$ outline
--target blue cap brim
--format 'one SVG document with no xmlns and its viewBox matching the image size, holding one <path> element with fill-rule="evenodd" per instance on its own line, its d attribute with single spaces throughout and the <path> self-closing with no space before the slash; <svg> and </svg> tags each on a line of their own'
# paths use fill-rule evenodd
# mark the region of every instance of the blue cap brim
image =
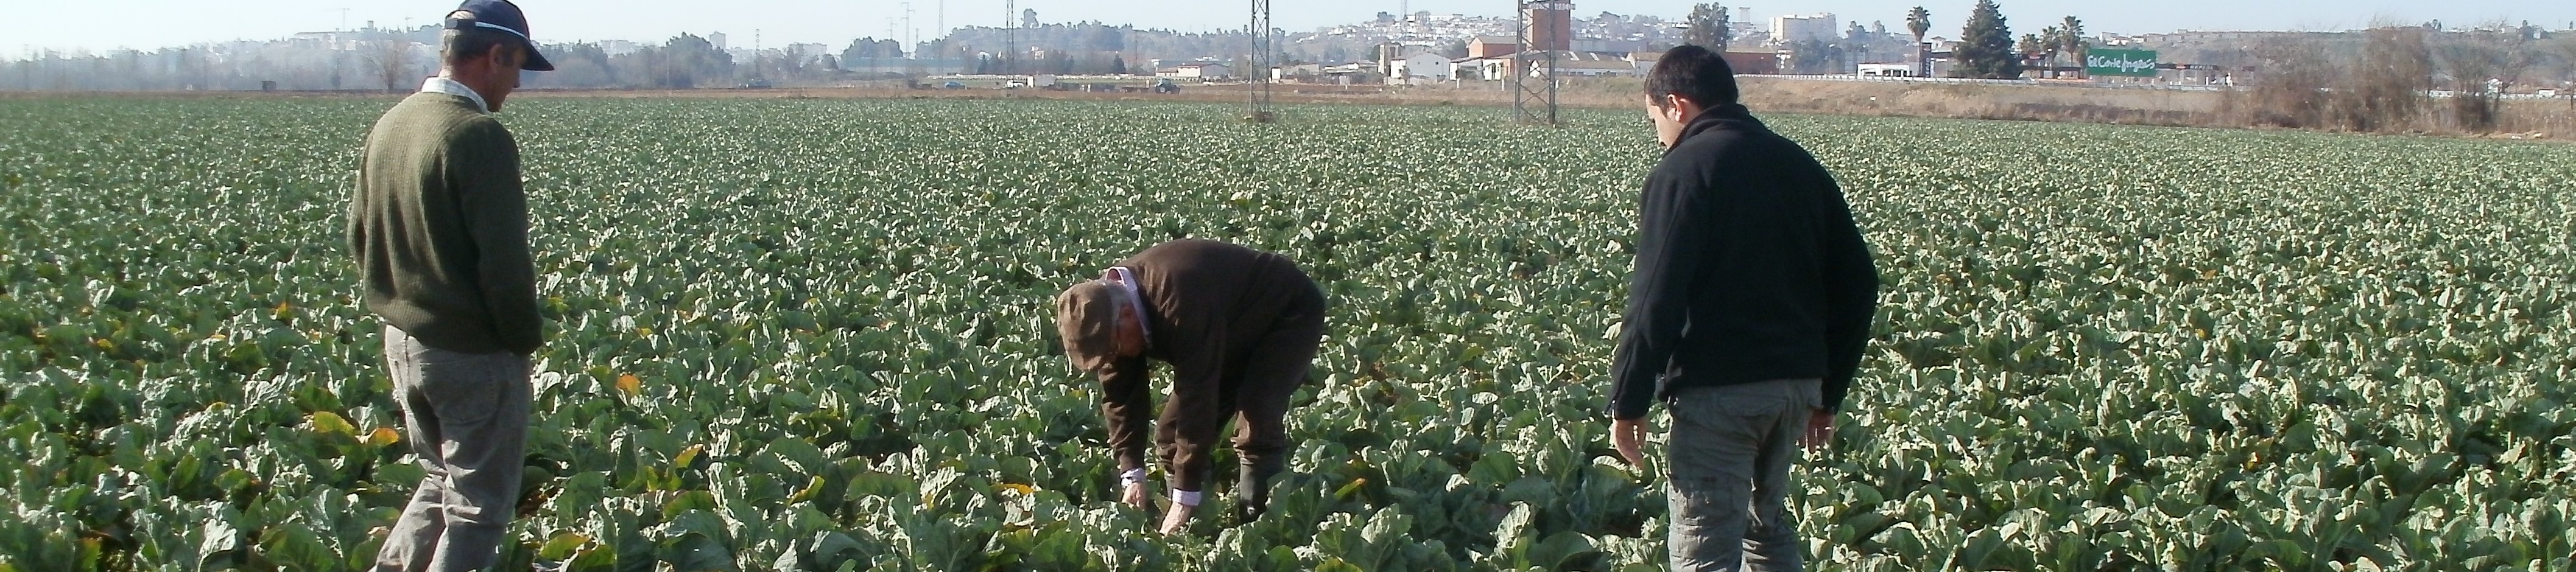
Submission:
<svg viewBox="0 0 2576 572">
<path fill-rule="evenodd" d="M 527 58 L 520 69 L 530 71 L 555 71 L 555 66 L 539 52 L 536 45 L 532 42 L 523 42 L 526 48 Z"/>
</svg>

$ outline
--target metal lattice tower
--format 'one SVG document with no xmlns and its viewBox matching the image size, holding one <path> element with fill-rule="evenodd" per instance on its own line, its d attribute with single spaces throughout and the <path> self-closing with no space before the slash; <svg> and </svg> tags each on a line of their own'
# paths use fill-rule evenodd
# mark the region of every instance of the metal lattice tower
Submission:
<svg viewBox="0 0 2576 572">
<path fill-rule="evenodd" d="M 1018 56 L 1016 40 L 1017 31 L 1019 27 L 1020 17 L 1016 4 L 1016 0 L 1006 0 L 1005 4 L 1006 12 L 1005 24 L 1002 31 L 1005 42 L 1005 49 L 1002 58 L 1002 74 L 1010 74 L 1017 73 L 1016 60 Z"/>
<path fill-rule="evenodd" d="M 1537 26 L 1545 24 L 1531 18 L 1531 10 L 1567 2 L 1563 0 L 1514 0 L 1519 26 L 1519 45 L 1514 54 L 1511 84 L 1514 95 L 1514 119 L 1515 123 L 1553 125 L 1558 123 L 1558 93 L 1560 52 L 1542 43 Z M 1561 36 L 1554 41 L 1564 41 Z"/>
<path fill-rule="evenodd" d="M 1246 120 L 1255 123 L 1272 123 L 1277 117 L 1273 102 L 1273 86 L 1272 69 L 1276 67 L 1278 50 L 1278 32 L 1272 22 L 1272 0 L 1251 0 L 1250 22 L 1247 30 L 1251 36 L 1250 69 L 1241 71 L 1249 78 L 1249 99 Z"/>
</svg>

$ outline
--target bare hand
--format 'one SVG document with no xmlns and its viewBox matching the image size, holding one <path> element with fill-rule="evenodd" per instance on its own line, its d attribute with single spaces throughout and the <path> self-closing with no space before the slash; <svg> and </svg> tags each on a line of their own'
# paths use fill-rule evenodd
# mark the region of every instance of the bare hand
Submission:
<svg viewBox="0 0 2576 572">
<path fill-rule="evenodd" d="M 1825 446 L 1830 443 L 1835 427 L 1837 415 L 1832 412 L 1819 409 L 1813 411 L 1800 441 L 1802 446 L 1811 451 Z"/>
<path fill-rule="evenodd" d="M 1142 482 L 1131 482 L 1125 484 L 1121 502 L 1125 504 L 1140 510 L 1146 509 L 1150 499 L 1147 486 Z"/>
<path fill-rule="evenodd" d="M 1641 445 L 1644 440 L 1646 429 L 1644 419 L 1615 419 L 1611 428 L 1614 447 L 1619 455 L 1634 467 L 1642 470 L 1645 466 L 1645 460 L 1641 450 Z"/>
<path fill-rule="evenodd" d="M 1175 502 L 1170 504 L 1170 508 L 1166 513 L 1164 521 L 1160 529 L 1161 533 L 1168 536 L 1182 534 L 1188 531 L 1188 524 L 1192 513 L 1196 507 Z"/>
</svg>

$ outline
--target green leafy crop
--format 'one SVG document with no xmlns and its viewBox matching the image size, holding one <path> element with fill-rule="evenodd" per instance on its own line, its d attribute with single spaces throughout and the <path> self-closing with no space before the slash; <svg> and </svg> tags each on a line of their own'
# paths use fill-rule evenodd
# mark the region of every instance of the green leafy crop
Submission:
<svg viewBox="0 0 2576 572">
<path fill-rule="evenodd" d="M 1610 460 L 1602 392 L 1632 253 L 1635 189 L 1658 153 L 1635 112 L 1578 112 L 1564 129 L 1505 127 L 1492 109 L 1300 107 L 1289 125 L 1239 125 L 1235 106 L 1016 101 L 576 100 L 516 100 L 504 118 L 525 149 L 550 342 L 541 353 L 525 498 L 505 557 L 512 570 L 1655 570 L 1664 557 L 1661 479 Z M 1837 440 L 1800 470 L 1795 512 L 1820 570 L 2567 570 L 2576 547 L 2576 414 L 2568 411 L 2575 342 L 2576 148 L 2433 139 L 1966 121 L 1784 116 L 1768 118 L 1837 172 L 1875 248 L 1886 282 L 1882 320 Z M 376 322 L 359 305 L 339 230 L 361 138 L 387 99 L 0 99 L 0 396 L 0 524 L 0 570 L 348 570 L 366 563 L 416 480 L 391 407 Z M 1331 295 L 1330 334 L 1289 421 L 1296 454 L 1264 520 L 1203 519 L 1192 534 L 1168 539 L 1109 497 L 1116 479 L 1093 389 L 1066 369 L 1047 320 L 1055 291 L 1144 246 L 1182 236 L 1230 240 L 1296 258 Z"/>
</svg>

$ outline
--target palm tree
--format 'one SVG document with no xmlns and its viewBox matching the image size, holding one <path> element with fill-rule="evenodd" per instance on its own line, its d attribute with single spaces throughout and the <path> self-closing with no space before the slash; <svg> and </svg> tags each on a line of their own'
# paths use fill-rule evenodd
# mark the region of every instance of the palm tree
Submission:
<svg viewBox="0 0 2576 572">
<path fill-rule="evenodd" d="M 2078 63 L 2077 68 L 2082 68 L 2088 46 L 2083 38 L 2083 23 L 2077 18 L 2071 15 L 2065 17 L 2058 27 L 2059 37 L 2055 38 L 2056 50 L 2064 52 Z"/>
<path fill-rule="evenodd" d="M 2026 49 L 2027 53 L 2035 55 L 2044 53 L 2049 66 L 2048 73 L 2041 77 L 2058 78 L 2057 62 L 2057 48 L 2061 43 L 2062 30 L 2053 26 L 2044 28 L 2035 35 L 2025 34 L 2024 39 L 2032 45 Z"/>
<path fill-rule="evenodd" d="M 2023 59 L 2046 52 L 2053 41 L 2054 35 L 2053 29 L 2044 29 L 2036 34 L 2024 33 L 2016 46 L 2017 56 Z"/>
<path fill-rule="evenodd" d="M 1929 50 L 1924 44 L 1924 39 L 1931 26 L 1930 14 L 1924 7 L 1918 6 L 1910 10 L 1907 19 L 1907 28 L 1911 33 L 1918 51 L 1917 57 L 1918 65 L 1917 76 L 1930 76 L 1929 61 Z"/>
</svg>

